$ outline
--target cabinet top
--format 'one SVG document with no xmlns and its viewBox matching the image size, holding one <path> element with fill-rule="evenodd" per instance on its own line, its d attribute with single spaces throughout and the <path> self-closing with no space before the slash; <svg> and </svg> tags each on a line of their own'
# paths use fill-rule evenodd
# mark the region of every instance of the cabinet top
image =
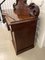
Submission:
<svg viewBox="0 0 45 60">
<path fill-rule="evenodd" d="M 31 16 L 21 19 L 23 18 L 19 18 L 19 17 L 16 13 L 15 14 L 13 10 L 3 10 L 3 15 L 4 15 L 6 20 L 9 25 L 15 23 L 25 22 L 30 21 L 36 20 L 38 18 L 33 17 L 29 17 Z"/>
<path fill-rule="evenodd" d="M 12 10 L 3 10 L 3 16 L 4 14 L 6 18 L 7 17 L 11 18 L 15 21 L 19 21 L 26 20 L 35 19 L 35 17 L 29 16 L 21 16 L 23 15 L 19 16 L 11 9 Z"/>
</svg>

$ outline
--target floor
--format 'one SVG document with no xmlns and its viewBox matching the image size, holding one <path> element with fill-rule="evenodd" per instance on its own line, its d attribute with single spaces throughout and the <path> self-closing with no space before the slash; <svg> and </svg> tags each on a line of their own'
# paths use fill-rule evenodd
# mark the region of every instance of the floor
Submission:
<svg viewBox="0 0 45 60">
<path fill-rule="evenodd" d="M 45 48 L 40 48 L 36 46 L 34 46 L 36 47 L 32 49 L 18 55 L 15 54 L 15 52 L 12 42 L 10 31 L 9 31 L 6 29 L 0 27 L 0 60 L 45 60 Z"/>
</svg>

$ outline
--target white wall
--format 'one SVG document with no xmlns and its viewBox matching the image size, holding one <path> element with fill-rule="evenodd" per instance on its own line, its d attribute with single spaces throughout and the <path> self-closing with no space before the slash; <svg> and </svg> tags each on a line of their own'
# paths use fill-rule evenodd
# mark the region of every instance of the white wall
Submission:
<svg viewBox="0 0 45 60">
<path fill-rule="evenodd" d="M 40 9 L 41 10 L 39 18 L 40 18 L 40 24 L 39 28 L 40 26 L 39 30 L 39 34 L 37 39 L 37 43 L 39 47 L 42 47 L 45 43 L 44 39 L 45 35 L 44 37 L 45 33 L 44 35 L 45 31 L 45 0 L 44 0 L 44 4 L 43 5 Z M 6 0 L 4 4 L 2 5 L 2 9 L 12 9 L 14 7 L 12 6 L 15 1 L 16 3 L 16 0 Z M 39 6 L 41 4 L 42 0 L 32 0 L 32 1 L 38 5 Z M 31 0 L 28 0 L 27 2 L 29 6 L 29 3 L 30 5 Z M 1 0 L 0 1 L 1 3 Z"/>
<path fill-rule="evenodd" d="M 2 8 L 3 9 L 12 9 L 13 7 L 13 3 L 17 1 L 15 0 L 7 0 L 3 3 Z"/>
<path fill-rule="evenodd" d="M 44 41 L 45 33 L 45 13 L 41 11 L 39 18 L 40 18 L 40 24 L 39 33 L 37 41 L 37 43 L 39 47 L 43 47 L 43 43 L 45 43 Z"/>
<path fill-rule="evenodd" d="M 39 33 L 37 41 L 37 43 L 39 47 L 43 47 L 45 43 L 44 39 L 45 41 L 45 0 L 44 0 L 44 4 L 43 5 L 40 9 L 41 10 L 39 18 L 40 18 L 40 26 Z"/>
</svg>

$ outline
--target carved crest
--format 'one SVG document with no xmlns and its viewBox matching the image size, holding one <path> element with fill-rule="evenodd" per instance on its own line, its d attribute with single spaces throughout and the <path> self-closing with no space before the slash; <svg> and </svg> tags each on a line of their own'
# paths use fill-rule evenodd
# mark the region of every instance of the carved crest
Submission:
<svg viewBox="0 0 45 60">
<path fill-rule="evenodd" d="M 13 5 L 14 11 L 18 16 L 23 18 L 30 17 L 38 17 L 40 11 L 38 6 L 34 3 L 32 3 L 29 5 L 26 4 L 27 0 L 16 0 L 16 4 L 14 3 Z"/>
</svg>

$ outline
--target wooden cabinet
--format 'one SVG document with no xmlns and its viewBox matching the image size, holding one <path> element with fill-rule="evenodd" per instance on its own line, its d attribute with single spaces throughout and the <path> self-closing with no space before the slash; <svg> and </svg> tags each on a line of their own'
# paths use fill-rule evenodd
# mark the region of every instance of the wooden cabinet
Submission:
<svg viewBox="0 0 45 60">
<path fill-rule="evenodd" d="M 37 20 L 32 20 L 34 21 L 27 21 L 26 23 L 26 21 L 22 23 L 15 24 L 11 26 L 13 33 L 12 31 L 12 35 L 13 39 L 12 39 L 14 46 L 16 50 L 16 54 L 18 54 L 22 52 L 28 50 L 26 49 L 30 49 L 34 47 L 34 42 L 35 36 L 36 26 Z"/>
<path fill-rule="evenodd" d="M 37 19 L 39 14 L 39 10 L 38 6 L 33 3 L 29 6 L 27 6 L 26 1 L 27 0 L 17 0 L 17 4 L 15 5 L 16 4 L 13 5 L 14 9 L 15 10 L 5 10 L 5 13 L 2 14 L 5 16 L 5 20 L 7 24 L 8 30 L 10 29 L 12 37 L 12 41 L 16 52 L 16 54 L 18 54 L 29 49 L 33 48 L 34 46 L 34 42 L 36 29 Z"/>
<path fill-rule="evenodd" d="M 25 51 L 34 47 L 35 34 L 36 30 L 37 18 L 28 19 L 26 20 L 20 20 L 22 21 L 18 20 L 20 21 L 15 20 L 17 21 L 13 20 L 10 16 L 9 18 L 9 15 L 6 14 L 5 19 L 7 25 L 8 31 L 10 29 L 12 37 L 12 41 L 15 49 L 16 54 L 20 54 L 20 53 Z M 8 14 L 10 10 L 11 11 L 10 9 L 8 12 Z M 7 10 L 6 9 L 6 11 L 7 11 Z M 11 16 L 12 16 L 12 15 L 11 14 Z"/>
<path fill-rule="evenodd" d="M 35 35 L 36 30 L 37 18 L 30 18 L 26 20 L 27 19 L 23 20 L 18 19 L 16 20 L 15 18 L 15 20 L 9 16 L 15 17 L 14 16 L 12 13 L 10 15 L 9 11 L 12 11 L 10 10 L 9 9 L 7 13 L 7 11 L 6 9 L 7 14 L 6 12 L 6 14 L 4 14 L 5 16 L 5 20 L 9 31 L 9 29 L 10 29 L 12 37 L 12 41 L 16 52 L 16 54 L 18 54 L 25 51 L 34 47 L 34 43 Z M 8 14 L 9 14 L 9 15 L 8 16 Z"/>
</svg>

